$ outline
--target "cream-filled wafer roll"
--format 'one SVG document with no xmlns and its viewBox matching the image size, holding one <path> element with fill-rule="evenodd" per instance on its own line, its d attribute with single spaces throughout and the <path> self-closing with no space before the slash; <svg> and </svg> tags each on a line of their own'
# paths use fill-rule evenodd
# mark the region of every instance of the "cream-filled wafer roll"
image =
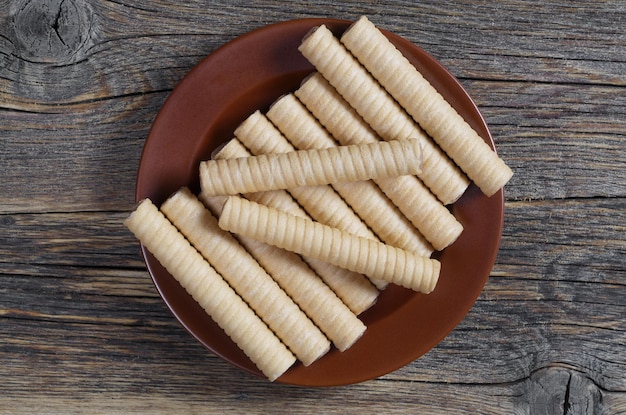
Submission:
<svg viewBox="0 0 626 415">
<path fill-rule="evenodd" d="M 290 193 L 313 219 L 331 226 L 365 237 L 376 238 L 374 234 L 356 213 L 336 191 L 332 186 L 325 185 L 319 186 L 303 186 L 289 189 Z M 250 149 L 253 154 L 262 154 L 285 153 L 296 151 L 294 147 L 269 120 L 266 116 L 257 111 L 247 118 L 235 131 L 235 135 Z M 384 289 L 388 283 L 374 280 L 372 283 L 379 289 Z"/>
<path fill-rule="evenodd" d="M 221 277 L 202 256 L 166 218 L 148 198 L 140 203 L 132 214 L 124 221 L 125 225 L 200 305 L 262 372 L 269 380 L 274 381 L 295 363 L 296 358 L 292 353 L 228 284 Z"/>
<path fill-rule="evenodd" d="M 309 33 L 303 40 L 299 48 L 302 53 L 345 99 L 384 140 L 396 140 L 410 137 L 419 138 L 423 146 L 423 171 L 418 176 L 444 204 L 453 203 L 463 194 L 469 184 L 469 180 L 449 158 L 404 110 L 360 64 L 352 55 L 326 27 L 322 25 Z"/>
<path fill-rule="evenodd" d="M 415 174 L 421 170 L 421 148 L 419 140 L 413 139 L 401 140 L 360 145 L 345 146 L 316 150 L 305 150 L 276 154 L 263 154 L 244 158 L 224 160 L 208 160 L 201 163 L 201 180 L 202 190 L 208 195 L 228 195 L 278 189 L 286 189 L 303 186 L 313 186 L 325 184 L 363 180 L 380 177 L 390 177 L 409 174 Z"/>
<path fill-rule="evenodd" d="M 414 252 L 419 255 L 429 256 L 433 250 L 431 246 L 418 231 L 379 188 L 373 181 L 360 181 L 347 183 L 336 183 L 332 185 L 361 218 L 374 232 L 385 243 Z M 266 114 L 269 119 L 297 149 L 326 148 L 339 145 L 329 133 L 293 94 L 288 94 L 275 101 Z"/>
<path fill-rule="evenodd" d="M 354 314 L 358 315 L 373 305 L 377 300 L 379 293 L 378 289 L 363 275 L 332 265 L 314 258 L 304 257 L 302 260 L 329 286 Z M 251 200 L 304 217 L 310 217 L 294 200 L 290 194 L 282 190 L 259 192 L 244 195 Z M 266 269 L 271 270 L 270 274 L 278 279 L 282 269 L 280 265 L 269 259 L 274 257 L 285 256 L 287 251 L 264 254 L 268 246 L 248 238 L 238 238 Z M 233 139 L 218 152 L 212 156 L 217 159 L 225 159 L 250 156 L 249 151 L 242 145 L 238 139 Z M 339 350 L 350 344 L 356 334 L 356 326 L 352 324 L 351 331 L 347 331 L 341 340 L 337 340 Z M 202 194 L 204 202 L 218 215 L 221 210 L 221 204 L 216 199 L 224 197 L 207 198 Z M 261 247 L 253 246 L 259 244 L 266 246 Z M 289 274 L 283 278 L 290 278 Z M 306 270 L 300 272 L 305 273 Z"/>
<path fill-rule="evenodd" d="M 224 205 L 219 222 L 220 228 L 305 255 L 321 259 L 336 265 L 424 293 L 429 293 L 434 289 L 438 279 L 441 265 L 437 260 L 417 255 L 405 250 L 366 238 L 360 237 L 320 223 L 293 215 L 232 195 Z"/>
<path fill-rule="evenodd" d="M 420 180 L 413 176 L 403 176 L 395 178 L 375 179 L 373 180 L 387 196 L 432 245 L 436 250 L 441 250 L 456 240 L 462 231 L 463 227 L 450 212 L 426 187 Z M 301 101 L 339 143 L 345 145 L 380 141 L 380 137 L 376 133 L 364 120 L 319 73 L 315 73 L 303 82 L 294 93 Z"/>
<path fill-rule="evenodd" d="M 306 367 L 325 354 L 330 350 L 330 342 L 322 332 L 279 285 L 238 242 L 233 235 L 219 228 L 217 220 L 187 188 L 182 188 L 171 196 L 162 204 L 160 209 L 167 217 L 230 285 L 250 306 Z"/>
<path fill-rule="evenodd" d="M 513 172 L 504 162 L 463 118 L 436 90 L 371 21 L 364 16 L 354 23 L 341 37 L 341 41 L 399 103 L 478 186 L 486 195 L 491 196 L 506 184 L 512 176 Z"/>
</svg>

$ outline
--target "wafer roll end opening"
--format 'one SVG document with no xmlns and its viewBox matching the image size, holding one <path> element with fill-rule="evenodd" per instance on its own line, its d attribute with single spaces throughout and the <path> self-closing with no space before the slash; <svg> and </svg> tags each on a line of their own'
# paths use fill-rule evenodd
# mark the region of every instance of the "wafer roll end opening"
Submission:
<svg viewBox="0 0 626 415">
<path fill-rule="evenodd" d="M 350 24 L 348 28 L 343 32 L 342 37 L 342 38 L 345 36 L 349 36 L 349 33 L 359 22 L 364 23 L 369 23 L 369 19 L 364 15 L 360 16 L 360 17 Z"/>
<path fill-rule="evenodd" d="M 319 26 L 315 26 L 308 30 L 302 39 L 302 43 L 306 41 L 318 31 L 318 29 L 325 27 L 323 24 Z"/>
</svg>

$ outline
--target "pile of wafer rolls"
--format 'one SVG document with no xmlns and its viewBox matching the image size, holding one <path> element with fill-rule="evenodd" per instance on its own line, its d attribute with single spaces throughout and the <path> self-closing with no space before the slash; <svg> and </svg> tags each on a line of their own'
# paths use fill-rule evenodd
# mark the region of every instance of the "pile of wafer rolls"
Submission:
<svg viewBox="0 0 626 415">
<path fill-rule="evenodd" d="M 459 199 L 472 181 L 489 197 L 506 184 L 513 172 L 369 19 L 361 17 L 338 39 L 324 26 L 315 27 L 303 39 L 299 49 L 316 69 L 294 92 L 278 98 L 266 112 L 255 111 L 238 126 L 230 140 L 199 165 L 200 194 L 183 187 L 158 207 L 146 198 L 123 223 L 244 352 L 271 382 L 276 379 L 298 361 L 307 367 L 334 347 L 344 352 L 362 337 L 367 328 L 358 316 L 373 305 L 388 284 L 395 284 L 425 294 L 435 291 L 442 265 L 430 256 L 456 241 L 464 228 L 446 206 Z"/>
</svg>

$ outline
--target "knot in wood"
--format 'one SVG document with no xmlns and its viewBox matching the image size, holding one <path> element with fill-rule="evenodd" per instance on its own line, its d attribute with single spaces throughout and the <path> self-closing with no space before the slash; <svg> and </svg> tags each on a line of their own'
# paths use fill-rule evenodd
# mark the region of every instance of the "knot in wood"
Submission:
<svg viewBox="0 0 626 415">
<path fill-rule="evenodd" d="M 81 51 L 85 51 L 90 45 L 93 18 L 90 7 L 81 0 L 22 0 L 14 10 L 13 20 L 17 49 L 16 54 L 25 60 L 37 63 L 49 63 L 62 64 L 74 62 L 82 57 Z"/>
<path fill-rule="evenodd" d="M 525 389 L 519 396 L 516 403 L 516 413 L 526 413 L 542 415 L 564 414 L 562 415 L 585 414 L 591 415 L 598 413 L 601 401 L 601 391 L 594 381 L 582 373 L 563 367 L 549 367 L 539 369 L 531 375 L 527 382 L 519 385 Z"/>
</svg>

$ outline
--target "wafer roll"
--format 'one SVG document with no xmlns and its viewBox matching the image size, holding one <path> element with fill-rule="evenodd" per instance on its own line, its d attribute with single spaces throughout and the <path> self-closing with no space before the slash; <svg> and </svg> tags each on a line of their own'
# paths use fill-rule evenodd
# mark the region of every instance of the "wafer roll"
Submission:
<svg viewBox="0 0 626 415">
<path fill-rule="evenodd" d="M 292 214 L 304 217 L 308 216 L 307 212 L 299 205 L 287 191 L 282 190 L 275 190 L 249 193 L 242 195 L 244 197 L 255 202 L 272 206 L 277 205 L 283 205 Z M 213 154 L 212 158 L 216 160 L 223 160 L 250 157 L 253 155 L 236 136 L 225 145 Z"/>
<path fill-rule="evenodd" d="M 375 237 L 359 217 L 331 186 L 325 185 L 319 186 L 303 186 L 287 189 L 291 194 L 311 217 L 320 222 L 363 236 Z M 270 121 L 257 110 L 235 129 L 236 136 L 250 151 L 254 155 L 288 153 L 296 150 Z"/>
<path fill-rule="evenodd" d="M 365 180 L 376 177 L 387 177 L 418 173 L 421 169 L 421 151 L 420 142 L 415 139 L 402 140 L 361 145 L 343 146 L 319 150 L 306 150 L 277 154 L 267 154 L 237 159 L 203 161 L 200 166 L 202 191 L 209 195 L 228 195 L 278 189 L 286 189 L 303 186 L 313 186 L 332 183 Z"/>
<path fill-rule="evenodd" d="M 361 181 L 346 183 L 336 183 L 332 185 L 363 220 L 383 242 L 408 250 L 417 254 L 427 256 L 432 253 L 432 247 L 417 230 L 380 189 L 373 181 Z M 328 132 L 293 94 L 288 94 L 276 101 L 267 112 L 267 116 L 293 145 L 296 149 L 327 148 L 337 146 L 337 143 Z"/>
<path fill-rule="evenodd" d="M 303 80 L 299 88 L 295 90 L 294 94 L 320 122 L 341 145 L 374 142 L 383 140 L 372 128 L 323 76 L 318 72 L 314 72 Z"/>
<path fill-rule="evenodd" d="M 487 196 L 491 196 L 508 182 L 513 173 L 510 169 L 472 128 L 401 53 L 373 23 L 363 16 L 342 35 L 341 41 L 421 126 L 480 188 Z"/>
<path fill-rule="evenodd" d="M 408 251 L 345 232 L 311 220 L 299 217 L 232 195 L 224 205 L 219 222 L 220 228 L 236 233 L 305 255 L 325 260 L 333 264 L 408 288 L 428 294 L 435 288 L 440 272 L 440 263 L 436 260 L 416 255 Z"/>
<path fill-rule="evenodd" d="M 291 200 L 290 213 L 305 217 L 308 216 L 307 212 L 297 203 L 293 199 L 289 193 L 285 189 L 275 190 L 247 193 L 242 196 L 261 204 L 272 205 L 283 203 L 285 199 Z M 211 158 L 217 160 L 222 160 L 249 157 L 253 155 L 242 143 L 236 136 L 213 153 Z"/>
<path fill-rule="evenodd" d="M 441 250 L 456 240 L 462 231 L 463 227 L 450 212 L 433 195 L 420 180 L 413 176 L 404 176 L 395 178 L 375 179 L 373 180 L 387 196 L 433 246 L 436 250 Z M 338 142 L 344 145 L 363 143 L 378 142 L 380 138 L 363 119 L 319 73 L 315 73 L 301 84 L 295 94 Z"/>
<path fill-rule="evenodd" d="M 306 315 L 277 283 L 239 243 L 231 234 L 219 228 L 217 220 L 186 187 L 171 195 L 161 206 L 161 210 L 166 216 L 235 290 L 290 349 L 306 367 L 330 350 L 330 342 L 318 327 Z"/>
<path fill-rule="evenodd" d="M 331 226 L 365 237 L 376 238 L 374 234 L 366 225 L 359 216 L 331 186 L 324 185 L 320 186 L 305 186 L 289 189 L 291 194 L 313 219 Z M 250 148 L 253 154 L 289 153 L 297 150 L 266 117 L 257 110 L 247 118 L 235 131 L 235 135 L 246 145 Z M 382 281 L 371 281 L 379 289 L 384 289 L 388 283 Z M 341 286 L 342 291 L 347 289 Z"/>
<path fill-rule="evenodd" d="M 149 199 L 145 199 L 125 221 L 125 225 L 199 304 L 264 374 L 272 381 L 281 375 L 295 363 L 296 358 L 244 301 L 235 292 L 164 216 Z"/>
<path fill-rule="evenodd" d="M 358 315 L 370 307 L 376 302 L 379 292 L 364 275 L 340 268 L 317 259 L 307 257 L 301 258 L 298 255 L 297 260 L 304 261 L 321 278 L 354 314 Z M 272 258 L 293 255 L 292 253 L 272 247 L 276 252 L 264 254 L 270 246 L 242 237 L 238 238 L 266 269 L 276 278 L 286 274 L 283 278 L 288 279 L 295 274 L 286 272 L 280 262 L 298 262 L 293 257 L 285 260 L 273 261 Z M 282 190 L 277 191 L 261 192 L 245 195 L 252 200 L 303 217 L 310 217 L 288 193 Z M 217 159 L 225 159 L 250 156 L 248 151 L 237 139 L 233 139 L 213 156 Z M 358 334 L 358 327 L 353 324 L 349 327 L 343 327 L 345 333 L 331 339 L 340 350 L 344 350 L 355 341 Z M 223 197 L 207 198 L 203 195 L 203 202 L 213 205 L 212 209 L 215 214 L 220 213 L 223 202 L 215 200 Z M 305 275 L 311 271 L 307 266 L 305 270 L 296 270 Z M 252 246 L 261 244 L 265 246 Z"/>
<path fill-rule="evenodd" d="M 469 180 L 435 143 L 423 131 L 404 110 L 359 63 L 329 30 L 322 25 L 309 33 L 303 40 L 299 48 L 302 53 L 384 140 L 396 140 L 410 137 L 419 139 L 423 146 L 423 170 L 418 176 L 444 204 L 453 203 L 462 195 L 469 184 Z"/>
<path fill-rule="evenodd" d="M 355 313 L 335 293 L 303 260 L 298 254 L 240 235 L 234 235 L 241 244 L 278 283 L 287 288 L 288 292 L 340 351 L 345 351 L 355 343 L 362 335 L 366 329 L 365 325 L 357 318 Z M 228 196 L 207 197 L 201 193 L 199 198 L 215 216 L 219 214 Z M 338 271 L 343 269 L 335 267 Z"/>
</svg>

